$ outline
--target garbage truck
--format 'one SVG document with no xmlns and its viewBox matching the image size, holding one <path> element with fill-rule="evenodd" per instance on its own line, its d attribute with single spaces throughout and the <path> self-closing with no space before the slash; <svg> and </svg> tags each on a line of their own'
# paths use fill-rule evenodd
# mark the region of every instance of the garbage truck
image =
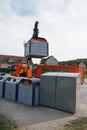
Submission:
<svg viewBox="0 0 87 130">
<path fill-rule="evenodd" d="M 49 54 L 48 49 L 49 51 L 48 47 L 48 43 L 46 39 L 41 37 L 38 37 L 38 31 L 39 33 L 38 28 L 38 23 L 40 22 L 36 21 L 34 26 L 32 38 L 29 38 L 31 39 L 27 41 L 24 45 L 24 54 L 27 59 L 27 63 L 25 64 L 20 63 L 16 64 L 13 64 L 11 68 L 11 76 L 17 76 L 17 77 L 19 76 L 31 78 L 33 74 L 32 69 L 33 69 L 33 65 L 32 58 L 42 58 L 48 56 L 48 52 Z"/>
</svg>

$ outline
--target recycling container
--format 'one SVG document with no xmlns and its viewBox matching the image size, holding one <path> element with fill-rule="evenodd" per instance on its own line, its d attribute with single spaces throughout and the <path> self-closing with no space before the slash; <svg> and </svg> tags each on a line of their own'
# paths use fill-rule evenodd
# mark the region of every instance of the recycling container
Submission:
<svg viewBox="0 0 87 130">
<path fill-rule="evenodd" d="M 70 112 L 73 113 L 77 112 L 78 108 L 79 110 L 80 102 L 80 74 L 78 73 L 67 73 L 63 72 L 65 73 L 49 72 L 48 73 L 42 74 L 40 82 L 40 104 L 43 105 L 51 107 L 57 109 Z"/>
<path fill-rule="evenodd" d="M 5 84 L 5 81 L 7 77 L 3 76 L 0 76 L 0 97 L 4 97 Z"/>
<path fill-rule="evenodd" d="M 39 105 L 39 92 L 40 80 L 36 78 L 26 79 L 25 77 L 24 79 L 21 79 L 20 83 L 19 81 L 18 91 L 19 89 L 18 94 L 18 102 L 29 106 L 34 106 Z"/>
<path fill-rule="evenodd" d="M 52 76 L 49 72 L 48 76 L 46 72 L 45 74 L 42 75 L 40 81 L 40 104 L 43 105 L 51 107 L 55 107 L 55 94 L 56 96 L 55 92 L 56 93 L 55 89 L 56 91 L 56 77 L 53 72 Z"/>
<path fill-rule="evenodd" d="M 17 82 L 17 78 L 15 77 L 8 77 L 5 82 L 5 91 L 4 98 L 15 101 L 17 100 L 17 95 L 18 91 L 17 93 L 18 89 Z"/>
<path fill-rule="evenodd" d="M 26 43 L 25 44 L 24 48 L 25 54 L 25 56 L 37 58 L 37 57 L 40 58 L 48 56 L 48 52 L 49 48 L 48 50 L 48 44 L 46 40 L 40 41 L 32 39 L 30 40 Z"/>
<path fill-rule="evenodd" d="M 62 73 L 64 74 L 59 73 L 58 75 L 57 73 L 57 77 L 56 90 L 56 108 L 60 109 L 61 110 L 68 111 L 73 113 L 77 112 L 80 106 L 80 83 L 81 85 L 80 78 L 80 74 L 78 73 Z"/>
</svg>

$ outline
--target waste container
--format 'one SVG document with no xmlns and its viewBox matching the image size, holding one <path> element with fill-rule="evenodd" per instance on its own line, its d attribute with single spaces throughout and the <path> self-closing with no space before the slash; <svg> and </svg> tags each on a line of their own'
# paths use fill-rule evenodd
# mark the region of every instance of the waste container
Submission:
<svg viewBox="0 0 87 130">
<path fill-rule="evenodd" d="M 36 78 L 26 79 L 28 78 L 24 78 L 22 79 L 21 79 L 18 86 L 18 91 L 19 89 L 18 94 L 18 102 L 29 106 L 35 106 L 39 104 L 39 92 L 40 80 Z"/>
<path fill-rule="evenodd" d="M 5 85 L 5 81 L 7 77 L 3 76 L 0 76 L 0 97 L 4 97 L 4 93 Z"/>
<path fill-rule="evenodd" d="M 25 56 L 34 57 L 35 58 L 39 57 L 40 58 L 48 56 L 49 51 L 48 53 L 49 48 L 48 43 L 46 40 L 41 38 L 41 40 L 39 37 L 40 41 L 32 39 L 30 40 L 26 43 L 25 44 L 24 48 L 25 54 Z M 43 41 L 42 42 L 42 40 L 43 40 Z"/>
<path fill-rule="evenodd" d="M 50 73 L 46 73 L 41 76 L 40 85 L 40 104 L 43 105 L 55 108 L 60 110 L 67 111 L 73 113 L 77 112 L 78 108 L 79 110 L 80 102 L 80 74 L 78 73 L 62 73 L 48 72 Z"/>
<path fill-rule="evenodd" d="M 55 92 L 56 88 L 56 77 L 53 73 L 52 76 L 50 73 L 49 75 L 50 71 L 49 73 L 48 71 L 48 76 L 47 73 L 41 75 L 40 84 L 40 104 L 43 105 L 51 107 L 55 107 L 55 97 L 56 93 L 55 95 L 56 91 Z"/>
<path fill-rule="evenodd" d="M 80 83 L 81 85 L 80 78 L 80 74 L 78 73 L 67 73 L 61 74 L 61 73 L 57 75 L 57 79 L 56 92 L 56 108 L 60 109 L 61 110 L 68 111 L 73 113 L 77 112 L 80 106 Z"/>
<path fill-rule="evenodd" d="M 12 76 L 10 77 L 8 77 L 5 81 L 5 91 L 4 98 L 11 100 L 16 101 L 17 97 L 17 93 L 19 92 L 17 92 L 18 90 L 17 86 L 18 88 L 17 83 L 17 78 Z"/>
</svg>

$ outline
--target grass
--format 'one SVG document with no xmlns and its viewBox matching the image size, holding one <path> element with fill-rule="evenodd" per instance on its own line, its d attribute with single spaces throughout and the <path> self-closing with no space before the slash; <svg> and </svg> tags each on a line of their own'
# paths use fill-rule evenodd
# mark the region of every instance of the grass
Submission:
<svg viewBox="0 0 87 130">
<path fill-rule="evenodd" d="M 69 124 L 65 125 L 63 130 L 87 130 L 87 117 L 83 117 L 85 118 L 80 118 L 70 122 Z"/>
<path fill-rule="evenodd" d="M 4 116 L 0 114 L 0 130 L 13 130 L 17 127 L 10 122 L 12 121 L 8 121 L 5 116 Z"/>
<path fill-rule="evenodd" d="M 87 78 L 87 74 L 85 74 L 85 78 Z"/>
</svg>

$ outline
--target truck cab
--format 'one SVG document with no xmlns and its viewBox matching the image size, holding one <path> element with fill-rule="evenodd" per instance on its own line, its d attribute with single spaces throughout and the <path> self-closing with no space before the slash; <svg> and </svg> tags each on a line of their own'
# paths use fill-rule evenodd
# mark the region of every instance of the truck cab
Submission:
<svg viewBox="0 0 87 130">
<path fill-rule="evenodd" d="M 27 64 L 23 64 L 19 63 L 20 64 L 13 64 L 11 68 L 11 76 L 22 77 L 26 77 L 31 78 L 32 76 L 32 69 L 28 69 L 28 65 Z"/>
</svg>

